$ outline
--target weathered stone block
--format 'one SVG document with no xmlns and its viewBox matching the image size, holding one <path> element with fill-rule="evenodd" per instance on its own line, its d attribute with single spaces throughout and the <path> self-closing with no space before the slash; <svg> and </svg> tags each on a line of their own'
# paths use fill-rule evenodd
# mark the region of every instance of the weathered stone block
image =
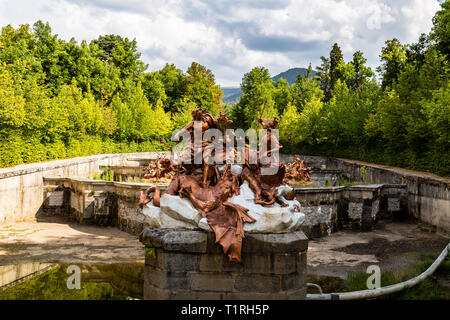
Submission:
<svg viewBox="0 0 450 320">
<path fill-rule="evenodd" d="M 183 289 L 188 289 L 188 280 L 186 276 L 186 272 L 170 272 L 153 267 L 149 266 L 145 268 L 145 281 L 149 283 L 158 288 L 165 289 L 172 289 L 176 288 Z"/>
<path fill-rule="evenodd" d="M 199 231 L 179 231 L 177 232 L 171 232 L 164 235 L 163 242 L 163 249 L 169 251 L 175 251 L 197 253 L 206 253 L 206 247 L 207 237 L 205 232 Z"/>
<path fill-rule="evenodd" d="M 196 274 L 194 273 L 190 275 L 190 285 L 192 290 L 201 291 L 216 291 L 225 292 L 233 290 L 234 283 L 234 279 L 232 275 L 226 274 L 216 274 L 206 273 Z"/>
<path fill-rule="evenodd" d="M 296 232 L 285 233 L 275 234 L 249 234 L 244 238 L 242 248 L 242 252 L 247 253 L 257 253 L 264 254 L 277 253 L 294 252 L 303 251 L 307 249 L 308 244 L 308 240 L 301 230 Z"/>
<path fill-rule="evenodd" d="M 270 274 L 272 268 L 271 257 L 270 255 L 256 254 L 248 254 L 250 255 L 246 255 L 243 259 L 243 271 L 246 273 L 250 273 L 254 274 L 263 273 Z"/>
<path fill-rule="evenodd" d="M 398 198 L 388 198 L 387 201 L 387 210 L 390 211 L 394 212 L 395 211 L 400 211 L 400 199 Z"/>
<path fill-rule="evenodd" d="M 244 267 L 243 268 L 243 264 L 234 263 L 229 261 L 227 256 L 223 254 L 204 254 L 200 255 L 200 263 L 199 265 L 200 271 L 206 271 L 227 272 L 242 272 Z M 245 258 L 242 259 L 245 261 Z"/>
<path fill-rule="evenodd" d="M 261 293 L 268 292 L 276 292 L 280 291 L 281 287 L 281 281 L 279 275 L 270 274 L 266 275 L 256 274 L 239 274 L 236 278 L 234 288 L 236 291 Z"/>
<path fill-rule="evenodd" d="M 147 228 L 140 234 L 140 241 L 154 247 L 160 247 L 167 251 L 179 252 L 200 253 L 206 252 L 207 244 L 207 233 L 202 231 L 183 230 L 161 229 L 157 229 Z"/>
<path fill-rule="evenodd" d="M 145 245 L 151 246 L 157 248 L 158 248 L 162 247 L 162 243 L 163 237 L 167 231 L 168 230 L 162 229 L 145 228 L 143 231 L 139 236 L 139 240 Z"/>
<path fill-rule="evenodd" d="M 203 254 L 205 255 L 201 255 L 199 267 L 200 271 L 215 271 L 217 272 L 222 271 L 223 255 L 217 254 Z"/>
<path fill-rule="evenodd" d="M 289 253 L 286 253 L 276 254 L 271 257 L 273 268 L 272 267 L 272 272 L 276 274 L 290 274 L 296 272 L 297 268 L 297 264 L 298 254 L 297 252 L 293 252 Z"/>
<path fill-rule="evenodd" d="M 348 218 L 352 220 L 356 220 L 359 221 L 361 217 L 363 208 L 363 203 L 359 202 L 350 202 L 348 205 Z"/>
<path fill-rule="evenodd" d="M 191 271 L 199 269 L 199 256 L 195 254 L 185 253 L 176 253 L 160 251 L 157 251 L 157 264 L 158 268 L 173 272 L 176 271 Z"/>
<path fill-rule="evenodd" d="M 297 264 L 296 262 L 297 272 L 301 274 L 306 274 L 307 264 L 307 252 L 299 252 L 298 255 Z"/>
<path fill-rule="evenodd" d="M 48 195 L 48 206 L 52 207 L 55 206 L 62 206 L 64 202 L 64 190 L 54 190 L 56 191 L 49 192 Z"/>
<path fill-rule="evenodd" d="M 167 289 L 162 289 L 155 286 L 150 283 L 146 282 L 144 286 L 144 293 L 143 295 L 145 300 L 166 300 L 170 299 L 171 295 L 171 291 Z"/>
<path fill-rule="evenodd" d="M 303 275 L 301 274 L 296 273 L 294 274 L 286 274 L 281 276 L 281 290 L 285 291 L 292 290 L 297 290 L 301 288 L 302 287 L 306 286 L 306 280 L 304 284 L 303 281 Z"/>
</svg>

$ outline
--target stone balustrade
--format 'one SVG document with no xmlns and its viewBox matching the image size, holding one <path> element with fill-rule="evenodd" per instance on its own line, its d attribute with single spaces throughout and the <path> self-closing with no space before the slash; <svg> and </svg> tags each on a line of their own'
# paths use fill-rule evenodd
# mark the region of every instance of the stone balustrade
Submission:
<svg viewBox="0 0 450 320">
<path fill-rule="evenodd" d="M 407 198 L 405 185 L 371 185 L 319 188 L 296 188 L 296 198 L 301 204 L 301 211 L 307 216 L 302 229 L 308 237 L 314 238 L 329 234 L 343 228 L 350 228 L 358 230 L 370 230 L 378 219 L 396 217 L 406 217 L 406 205 Z M 138 205 L 139 195 L 139 190 L 147 188 L 149 184 L 139 183 L 113 182 L 96 180 L 59 178 L 45 178 L 44 183 L 44 204 L 41 210 L 41 214 L 50 215 L 57 214 L 70 216 L 81 223 L 103 225 L 117 225 L 120 229 L 133 234 L 139 234 L 148 224 L 140 206 Z M 161 187 L 163 193 L 165 188 Z"/>
</svg>

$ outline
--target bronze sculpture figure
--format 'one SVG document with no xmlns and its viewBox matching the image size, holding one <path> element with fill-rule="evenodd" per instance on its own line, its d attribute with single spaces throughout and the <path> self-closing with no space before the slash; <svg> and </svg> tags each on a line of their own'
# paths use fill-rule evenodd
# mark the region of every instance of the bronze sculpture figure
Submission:
<svg viewBox="0 0 450 320">
<path fill-rule="evenodd" d="M 310 175 L 312 170 L 311 168 L 306 166 L 303 159 L 302 161 L 299 157 L 300 156 L 296 156 L 294 162 L 286 165 L 286 172 L 285 181 L 291 184 L 302 183 L 307 184 L 311 184 L 313 183 L 312 179 Z"/>
<path fill-rule="evenodd" d="M 227 201 L 231 196 L 240 194 L 240 186 L 245 180 L 255 195 L 255 203 L 266 206 L 277 203 L 284 207 L 288 206 L 278 194 L 278 187 L 286 183 L 285 179 L 286 167 L 282 164 L 267 163 L 267 158 L 283 147 L 278 140 L 274 140 L 272 132 L 278 125 L 278 120 L 275 116 L 273 119 L 266 120 L 258 119 L 258 123 L 266 130 L 264 140 L 270 148 L 265 148 L 266 152 L 261 153 L 248 147 L 244 147 L 245 161 L 240 175 L 233 173 L 230 164 L 223 164 L 212 161 L 207 164 L 202 152 L 202 164 L 181 163 L 175 164 L 170 159 L 159 158 L 153 166 L 147 170 L 147 175 L 152 177 L 172 175 L 171 181 L 166 190 L 166 194 L 187 198 L 198 211 L 206 220 L 214 232 L 216 240 L 222 247 L 224 253 L 228 255 L 230 261 L 241 263 L 241 248 L 244 235 L 244 222 L 252 223 L 256 220 L 250 216 L 247 208 Z M 193 159 L 195 155 L 194 142 L 194 133 L 195 121 L 199 121 L 202 134 L 207 130 L 213 128 L 225 133 L 233 121 L 227 118 L 225 113 L 220 113 L 219 117 L 215 118 L 199 109 L 194 109 L 192 113 L 193 120 L 180 131 L 178 135 L 189 133 L 191 138 L 187 150 L 181 155 L 181 159 Z M 214 147 L 222 143 L 225 150 L 226 139 L 220 140 L 213 139 L 201 141 L 201 149 L 211 158 L 226 161 L 226 151 L 219 151 Z M 161 192 L 158 187 L 153 186 L 145 190 L 141 190 L 139 204 L 143 205 L 153 200 L 153 205 L 158 207 L 160 203 Z M 261 170 L 274 165 L 280 165 L 273 175 L 262 175 Z M 294 197 L 294 193 L 290 192 L 284 199 L 291 201 Z M 250 155 L 254 155 L 257 160 L 254 164 L 249 161 Z M 233 149 L 232 158 L 237 154 Z"/>
</svg>

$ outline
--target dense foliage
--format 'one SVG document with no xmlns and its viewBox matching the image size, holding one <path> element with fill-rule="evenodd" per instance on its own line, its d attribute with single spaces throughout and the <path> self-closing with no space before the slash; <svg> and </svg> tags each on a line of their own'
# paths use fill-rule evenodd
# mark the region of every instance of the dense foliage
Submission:
<svg viewBox="0 0 450 320">
<path fill-rule="evenodd" d="M 4 290 L 0 291 L 0 300 L 125 300 L 130 298 L 117 290 L 107 281 L 101 282 L 96 281 L 92 282 L 86 281 L 82 278 L 80 289 L 67 289 L 67 280 L 69 276 L 67 272 L 67 265 L 59 265 L 54 268 L 44 273 Z"/>
<path fill-rule="evenodd" d="M 450 0 L 441 3 L 442 8 L 433 19 L 434 27 L 429 35 L 422 34 L 417 43 L 405 45 L 395 38 L 387 41 L 381 51 L 381 65 L 377 68 L 381 81 L 379 85 L 373 71 L 367 65 L 362 52 L 356 50 L 352 60 L 346 63 L 338 44 L 334 44 L 328 57 L 321 57 L 322 63 L 317 69 L 317 75 L 312 79 L 299 74 L 295 83 L 290 86 L 282 79 L 272 81 L 266 68 L 258 67 L 245 74 L 241 83 L 242 99 L 231 109 L 231 117 L 239 127 L 247 128 L 255 125 L 254 120 L 264 107 L 264 117 L 280 116 L 280 140 L 284 147 L 284 152 L 315 155 L 337 156 L 438 173 L 446 176 L 450 175 L 450 107 L 449 60 Z"/>
<path fill-rule="evenodd" d="M 49 25 L 38 21 L 33 26 L 23 25 L 16 29 L 10 26 L 3 27 L 0 37 L 0 166 L 8 166 L 23 163 L 93 154 L 158 150 L 164 148 L 160 140 L 169 137 L 175 127 L 183 125 L 190 119 L 185 115 L 193 108 L 200 105 L 207 111 L 216 114 L 222 109 L 221 98 L 222 93 L 210 70 L 194 62 L 185 73 L 169 64 L 157 72 L 146 72 L 147 66 L 141 61 L 136 42 L 116 35 L 101 36 L 88 44 L 84 40 L 80 45 L 73 39 L 68 42 L 62 40 L 52 33 Z"/>
<path fill-rule="evenodd" d="M 147 66 L 141 61 L 136 42 L 116 35 L 101 36 L 88 44 L 84 40 L 80 45 L 73 39 L 67 42 L 52 34 L 50 26 L 39 21 L 31 29 L 27 24 L 15 29 L 10 26 L 3 27 L 0 38 L 0 166 L 90 154 L 157 150 L 163 148 L 161 140 L 169 137 L 173 129 L 181 127 L 190 120 L 190 111 L 198 106 L 215 115 L 225 110 L 238 128 L 256 127 L 257 116 L 267 118 L 277 115 L 280 119 L 280 139 L 285 152 L 303 154 L 337 156 L 433 172 L 443 175 L 450 175 L 450 138 L 449 131 L 450 109 L 449 58 L 450 0 L 441 3 L 442 9 L 434 16 L 432 33 L 420 37 L 415 44 L 402 44 L 395 38 L 387 41 L 380 54 L 381 64 L 377 69 L 380 81 L 368 66 L 362 52 L 356 50 L 351 61 L 345 62 L 339 44 L 334 44 L 328 57 L 322 57 L 315 76 L 310 65 L 307 75 L 299 74 L 293 85 L 280 77 L 275 83 L 265 67 L 256 67 L 244 75 L 241 83 L 242 97 L 234 106 L 223 105 L 221 99 L 223 94 L 211 71 L 194 61 L 185 73 L 169 63 L 159 71 L 146 72 Z"/>
</svg>

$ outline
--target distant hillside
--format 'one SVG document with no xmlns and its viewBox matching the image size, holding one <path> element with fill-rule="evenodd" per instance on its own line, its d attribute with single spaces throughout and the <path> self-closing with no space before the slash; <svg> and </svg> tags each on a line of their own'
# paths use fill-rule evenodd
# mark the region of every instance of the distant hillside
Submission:
<svg viewBox="0 0 450 320">
<path fill-rule="evenodd" d="M 225 87 L 222 88 L 224 95 L 222 100 L 224 103 L 232 105 L 239 101 L 242 94 L 241 88 L 237 87 Z M 302 76 L 305 76 L 308 70 L 304 68 L 292 68 L 271 78 L 276 82 L 280 78 L 285 78 L 288 82 L 291 86 L 296 80 L 297 74 L 302 74 Z M 314 77 L 317 73 L 313 70 L 310 77 Z"/>
<path fill-rule="evenodd" d="M 232 105 L 236 103 L 240 98 L 242 94 L 242 92 L 241 88 L 237 87 L 238 88 L 225 87 L 227 88 L 222 88 L 222 90 L 224 94 L 222 101 L 225 103 Z"/>
<path fill-rule="evenodd" d="M 303 68 L 292 68 L 273 77 L 272 79 L 276 82 L 279 78 L 283 78 L 287 80 L 290 85 L 292 85 L 296 80 L 297 75 L 300 74 L 304 77 L 307 73 L 307 69 Z M 313 77 L 317 74 L 316 73 L 313 69 L 311 76 L 309 77 Z"/>
</svg>

